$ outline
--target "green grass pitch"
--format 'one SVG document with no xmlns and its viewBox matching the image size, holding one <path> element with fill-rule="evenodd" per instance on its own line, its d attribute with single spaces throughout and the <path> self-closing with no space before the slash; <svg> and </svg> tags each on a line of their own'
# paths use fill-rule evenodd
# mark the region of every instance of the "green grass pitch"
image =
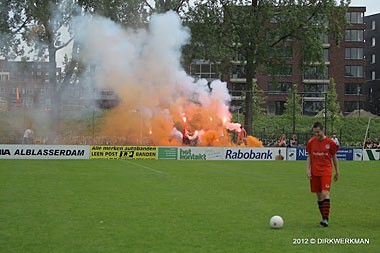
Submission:
<svg viewBox="0 0 380 253">
<path fill-rule="evenodd" d="M 305 162 L 295 161 L 250 162 L 246 161 L 143 161 L 109 160 L 63 161 L 53 160 L 0 160 L 0 252 L 39 252 L 72 252 L 87 253 L 102 252 L 160 252 L 164 253 L 179 252 L 224 252 L 228 253 L 257 252 L 380 252 L 380 162 L 340 162 L 341 179 L 332 185 L 330 223 L 328 229 L 319 226 L 320 217 L 315 195 L 309 192 L 309 184 L 305 175 Z M 362 245 L 342 244 L 310 244 L 311 238 L 319 239 L 348 238 L 369 239 L 371 243 Z M 269 220 L 272 215 L 281 215 L 285 222 L 283 229 L 270 229 Z"/>
</svg>

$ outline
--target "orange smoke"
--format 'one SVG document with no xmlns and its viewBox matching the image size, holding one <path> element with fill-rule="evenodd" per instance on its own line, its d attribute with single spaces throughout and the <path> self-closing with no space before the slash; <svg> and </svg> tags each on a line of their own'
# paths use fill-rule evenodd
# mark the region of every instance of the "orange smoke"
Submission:
<svg viewBox="0 0 380 253">
<path fill-rule="evenodd" d="M 104 114 L 101 129 L 96 129 L 96 135 L 100 136 L 107 137 L 112 145 L 144 145 L 167 146 L 176 146 L 183 145 L 182 134 L 183 127 L 187 126 L 191 136 L 197 131 L 199 134 L 198 139 L 192 140 L 190 145 L 203 146 L 236 146 L 232 139 L 235 137 L 238 123 L 231 124 L 231 120 L 232 116 L 223 100 L 215 96 L 207 95 L 209 96 L 203 104 L 189 96 L 184 89 L 172 94 L 178 88 L 165 87 L 166 83 L 158 87 L 152 86 L 148 89 L 141 84 L 137 85 L 131 80 L 123 80 L 120 78 L 121 85 L 113 87 L 120 100 L 119 104 Z M 247 139 L 246 146 L 255 147 L 261 147 L 263 144 L 253 137 Z M 110 79 L 110 83 L 118 82 L 117 74 Z"/>
<path fill-rule="evenodd" d="M 201 142 L 203 146 L 216 146 L 217 142 L 219 142 L 219 140 L 218 138 L 220 137 L 216 130 L 209 130 L 201 136 Z"/>
<path fill-rule="evenodd" d="M 250 147 L 263 147 L 263 145 L 261 141 L 255 137 L 253 136 L 247 136 L 247 146 Z"/>
<path fill-rule="evenodd" d="M 97 131 L 99 136 L 106 136 L 113 145 L 146 145 L 169 146 L 178 146 L 182 145 L 182 133 L 183 127 L 187 126 L 191 135 L 198 132 L 198 141 L 194 142 L 193 145 L 200 146 L 236 146 L 236 144 L 232 141 L 237 132 L 229 131 L 225 128 L 224 124 L 227 118 L 219 118 L 209 110 L 201 108 L 197 106 L 190 106 L 194 111 L 186 111 L 186 124 L 183 116 L 179 113 L 173 116 L 170 111 L 158 110 L 152 115 L 147 114 L 143 111 L 136 109 L 126 109 L 126 104 L 122 103 L 120 105 L 107 112 L 104 116 L 103 122 L 100 129 Z M 248 147 L 263 147 L 262 142 L 255 137 L 247 135 L 246 142 L 240 145 Z M 173 129 L 178 134 L 173 136 Z"/>
</svg>

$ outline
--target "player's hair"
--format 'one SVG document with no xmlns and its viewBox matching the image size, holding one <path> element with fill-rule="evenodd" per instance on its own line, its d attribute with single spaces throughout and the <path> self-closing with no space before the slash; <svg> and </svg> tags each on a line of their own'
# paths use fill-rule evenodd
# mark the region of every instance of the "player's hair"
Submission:
<svg viewBox="0 0 380 253">
<path fill-rule="evenodd" d="M 323 124 L 320 122 L 316 122 L 313 124 L 313 128 L 320 128 L 322 131 L 324 129 Z"/>
</svg>

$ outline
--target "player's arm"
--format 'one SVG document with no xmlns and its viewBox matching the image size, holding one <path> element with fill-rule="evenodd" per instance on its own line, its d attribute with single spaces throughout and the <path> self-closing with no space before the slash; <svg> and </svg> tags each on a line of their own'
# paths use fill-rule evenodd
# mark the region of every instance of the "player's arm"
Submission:
<svg viewBox="0 0 380 253">
<path fill-rule="evenodd" d="M 332 156 L 332 159 L 335 170 L 334 181 L 336 182 L 339 178 L 339 168 L 337 155 L 336 154 Z"/>
<path fill-rule="evenodd" d="M 311 159 L 309 155 L 307 158 L 307 161 L 306 174 L 309 179 L 311 179 Z"/>
</svg>

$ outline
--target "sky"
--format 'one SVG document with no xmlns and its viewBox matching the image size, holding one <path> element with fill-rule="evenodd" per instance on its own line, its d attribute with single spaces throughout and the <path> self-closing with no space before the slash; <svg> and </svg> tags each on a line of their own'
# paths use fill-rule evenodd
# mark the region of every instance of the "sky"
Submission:
<svg viewBox="0 0 380 253">
<path fill-rule="evenodd" d="M 366 7 L 366 11 L 365 16 L 367 16 L 375 14 L 380 13 L 380 4 L 379 0 L 351 0 L 351 2 L 350 6 L 364 6 Z"/>
</svg>

